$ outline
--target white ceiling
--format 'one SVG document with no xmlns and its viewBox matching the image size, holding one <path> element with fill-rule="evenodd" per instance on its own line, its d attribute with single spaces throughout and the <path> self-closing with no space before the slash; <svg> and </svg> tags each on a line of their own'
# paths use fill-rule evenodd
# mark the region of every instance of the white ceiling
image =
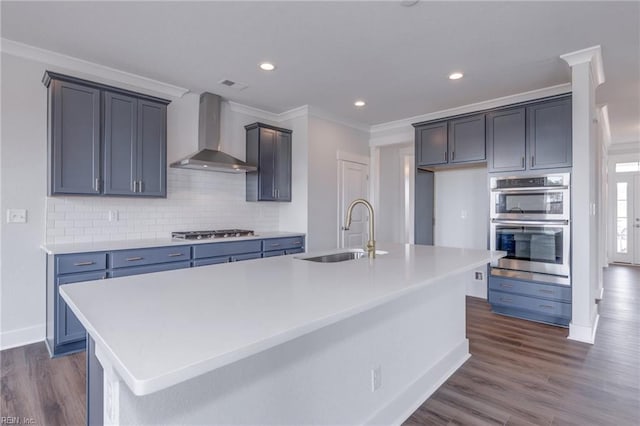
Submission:
<svg viewBox="0 0 640 426">
<path fill-rule="evenodd" d="M 568 82 L 571 70 L 558 55 L 601 44 L 606 81 L 597 91 L 597 103 L 609 105 L 613 143 L 640 141 L 640 2 L 421 2 L 412 7 L 402 7 L 397 0 L 386 2 L 107 2 L 2 2 L 2 37 L 188 88 L 194 92 L 211 91 L 231 100 L 278 113 L 307 104 L 350 121 L 373 125 Z M 249 85 L 239 92 L 216 83 L 225 78 Z M 256 65 L 265 59 L 274 62 L 278 68 L 270 74 L 259 70 Z M 449 81 L 446 76 L 456 69 L 465 73 L 463 80 Z M 359 111 L 352 105 L 356 98 L 364 98 L 368 105 Z"/>
</svg>

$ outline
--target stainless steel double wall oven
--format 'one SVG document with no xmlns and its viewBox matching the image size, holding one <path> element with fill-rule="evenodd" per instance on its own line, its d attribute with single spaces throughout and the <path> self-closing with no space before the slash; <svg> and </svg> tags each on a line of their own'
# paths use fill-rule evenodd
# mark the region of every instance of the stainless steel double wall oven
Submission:
<svg viewBox="0 0 640 426">
<path fill-rule="evenodd" d="M 501 250 L 507 252 L 507 256 L 492 264 L 491 273 L 493 275 L 570 285 L 570 173 L 554 173 L 545 175 L 513 177 L 491 177 L 490 182 L 490 234 L 490 245 L 492 250 Z"/>
</svg>

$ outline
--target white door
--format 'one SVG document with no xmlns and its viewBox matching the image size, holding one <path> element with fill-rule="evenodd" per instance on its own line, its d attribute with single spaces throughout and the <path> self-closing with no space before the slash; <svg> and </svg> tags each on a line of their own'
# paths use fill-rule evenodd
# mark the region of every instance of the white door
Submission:
<svg viewBox="0 0 640 426">
<path fill-rule="evenodd" d="M 632 195 L 634 207 L 633 212 L 632 220 L 629 221 L 629 225 L 633 232 L 633 244 L 632 248 L 633 256 L 633 263 L 640 265 L 640 175 L 636 175 L 634 178 L 634 189 Z"/>
<path fill-rule="evenodd" d="M 613 260 L 617 262 L 640 264 L 640 175 L 624 175 L 622 176 L 617 176 L 614 188 L 613 189 L 615 218 L 614 219 L 614 247 Z"/>
<path fill-rule="evenodd" d="M 338 216 L 339 230 L 340 234 L 339 239 L 340 248 L 364 248 L 368 239 L 368 213 L 366 209 L 363 205 L 357 205 L 352 212 L 352 222 L 349 230 L 344 230 L 345 221 L 347 208 L 354 199 L 361 198 L 367 199 L 368 191 L 368 165 L 344 160 L 339 160 L 339 180 L 338 184 L 339 200 Z"/>
</svg>

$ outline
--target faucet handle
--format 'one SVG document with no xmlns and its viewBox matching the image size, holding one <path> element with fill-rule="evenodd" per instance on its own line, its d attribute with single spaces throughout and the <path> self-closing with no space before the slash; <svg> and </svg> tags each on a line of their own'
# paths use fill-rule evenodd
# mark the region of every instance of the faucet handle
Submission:
<svg viewBox="0 0 640 426">
<path fill-rule="evenodd" d="M 343 226 L 342 226 L 339 228 L 343 231 L 347 231 L 351 228 Z"/>
</svg>

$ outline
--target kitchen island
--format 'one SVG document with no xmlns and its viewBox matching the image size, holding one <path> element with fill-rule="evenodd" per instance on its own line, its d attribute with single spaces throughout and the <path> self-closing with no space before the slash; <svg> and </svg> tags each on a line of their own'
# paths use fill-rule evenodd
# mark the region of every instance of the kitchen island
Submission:
<svg viewBox="0 0 640 426">
<path fill-rule="evenodd" d="M 316 254 L 294 255 L 61 286 L 61 294 L 88 332 L 88 416 L 91 424 L 241 424 L 327 424 L 400 423 L 469 357 L 465 328 L 465 273 L 502 256 L 503 252 L 394 244 L 379 244 L 379 249 L 388 252 L 373 259 L 364 258 L 335 263 L 319 263 L 303 260 Z"/>
</svg>

